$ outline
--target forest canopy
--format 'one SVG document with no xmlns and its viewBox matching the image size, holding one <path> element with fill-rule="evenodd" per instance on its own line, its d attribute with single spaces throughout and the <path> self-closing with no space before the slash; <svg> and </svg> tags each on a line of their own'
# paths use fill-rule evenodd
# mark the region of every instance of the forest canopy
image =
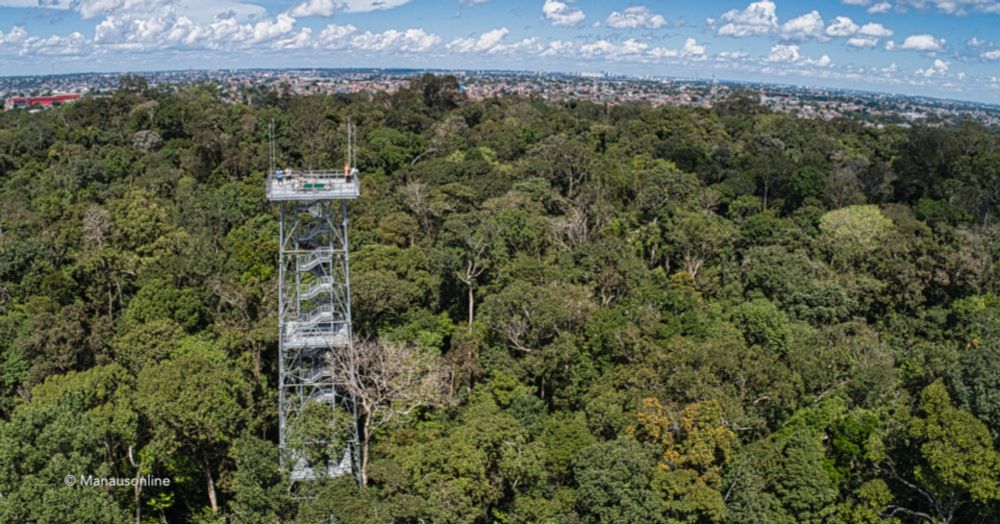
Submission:
<svg viewBox="0 0 1000 524">
<path fill-rule="evenodd" d="M 300 96 L 249 89 L 243 102 L 226 101 L 213 84 L 158 89 L 129 77 L 112 96 L 89 96 L 53 111 L 0 113 L 0 522 L 292 522 L 505 523 L 988 522 L 1000 520 L 1000 134 L 970 122 L 954 127 L 869 127 L 848 119 L 803 119 L 769 111 L 741 93 L 710 109 L 543 101 L 513 97 L 466 101 L 455 78 L 424 76 L 396 93 Z M 342 166 L 347 119 L 356 124 L 362 197 L 350 203 L 351 287 L 357 345 L 392 365 L 371 366 L 390 387 L 358 404 L 366 430 L 363 486 L 348 477 L 311 483 L 295 498 L 277 463 L 277 209 L 265 199 L 269 125 L 274 121 L 279 164 L 307 168 Z M 151 475 L 172 479 L 170 486 L 96 488 L 63 483 L 66 474 L 129 478 Z"/>
</svg>

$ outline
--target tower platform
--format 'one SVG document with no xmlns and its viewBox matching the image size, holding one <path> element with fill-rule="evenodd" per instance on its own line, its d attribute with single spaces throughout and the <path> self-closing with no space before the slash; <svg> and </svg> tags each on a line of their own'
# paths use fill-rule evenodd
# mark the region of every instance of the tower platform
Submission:
<svg viewBox="0 0 1000 524">
<path fill-rule="evenodd" d="M 345 170 L 347 173 L 332 170 L 278 169 L 270 172 L 267 183 L 267 198 L 271 201 L 307 201 L 330 200 L 349 200 L 358 198 L 360 191 L 360 184 L 358 179 L 357 170 Z"/>
</svg>

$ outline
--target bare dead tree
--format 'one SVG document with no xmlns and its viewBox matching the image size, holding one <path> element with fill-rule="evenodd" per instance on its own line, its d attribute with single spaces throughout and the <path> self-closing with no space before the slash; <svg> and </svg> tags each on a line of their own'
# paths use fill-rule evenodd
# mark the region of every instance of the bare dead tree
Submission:
<svg viewBox="0 0 1000 524">
<path fill-rule="evenodd" d="M 425 185 L 417 181 L 413 181 L 405 185 L 401 190 L 405 202 L 407 206 L 415 215 L 423 228 L 426 235 L 431 238 L 432 228 L 432 217 L 431 206 Z"/>
<path fill-rule="evenodd" d="M 92 205 L 86 210 L 82 219 L 82 227 L 85 240 L 92 245 L 98 248 L 103 247 L 105 241 L 111 228 L 111 217 L 109 212 L 105 209 L 96 205 Z"/>
<path fill-rule="evenodd" d="M 555 241 L 562 247 L 569 250 L 574 249 L 584 243 L 588 240 L 589 232 L 586 215 L 577 207 L 573 206 L 568 209 L 564 215 L 551 219 L 551 225 Z"/>
<path fill-rule="evenodd" d="M 351 347 L 332 352 L 331 358 L 335 371 L 335 382 L 338 388 L 354 398 L 359 416 L 360 473 L 362 485 L 367 485 L 367 467 L 369 459 L 369 445 L 373 432 L 388 426 L 412 413 L 420 407 L 440 405 L 447 402 L 448 376 L 439 356 L 432 351 L 405 344 L 395 344 L 377 340 L 359 340 Z"/>
<path fill-rule="evenodd" d="M 522 353 L 531 353 L 534 349 L 525 341 L 529 337 L 531 312 L 522 305 L 519 314 L 509 319 L 503 326 L 503 331 L 512 347 Z"/>
<path fill-rule="evenodd" d="M 465 238 L 465 243 L 469 251 L 464 270 L 456 273 L 457 278 L 466 285 L 467 289 L 468 309 L 468 325 L 471 326 L 474 320 L 475 300 L 474 290 L 479 276 L 486 270 L 486 259 L 484 256 L 486 248 L 486 240 L 481 236 L 476 235 Z"/>
</svg>

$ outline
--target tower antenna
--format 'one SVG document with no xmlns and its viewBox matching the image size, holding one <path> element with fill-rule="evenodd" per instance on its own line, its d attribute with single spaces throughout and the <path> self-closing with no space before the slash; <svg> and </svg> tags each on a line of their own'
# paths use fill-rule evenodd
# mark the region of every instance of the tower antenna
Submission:
<svg viewBox="0 0 1000 524">
<path fill-rule="evenodd" d="M 269 131 L 269 175 L 273 175 L 275 172 L 275 153 L 274 134 L 275 122 L 273 117 L 270 122 Z"/>
</svg>

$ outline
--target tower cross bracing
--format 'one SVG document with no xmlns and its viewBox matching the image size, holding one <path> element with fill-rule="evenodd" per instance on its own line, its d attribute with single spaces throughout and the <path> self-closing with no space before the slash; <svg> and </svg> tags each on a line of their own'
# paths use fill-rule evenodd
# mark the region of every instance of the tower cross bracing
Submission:
<svg viewBox="0 0 1000 524">
<path fill-rule="evenodd" d="M 272 139 L 272 161 L 267 183 L 267 198 L 279 204 L 279 382 L 279 443 L 282 465 L 293 481 L 299 481 L 355 473 L 357 443 L 356 414 L 353 399 L 339 390 L 331 360 L 332 352 L 348 350 L 353 342 L 351 315 L 347 201 L 357 198 L 361 190 L 356 170 L 350 167 L 350 155 L 343 171 L 275 168 Z M 310 403 L 342 408 L 351 415 L 351 428 L 344 432 L 349 435 L 343 454 L 315 454 L 312 448 L 321 449 L 330 443 L 322 437 L 296 438 L 296 423 L 310 407 Z M 315 456 L 327 456 L 319 464 Z"/>
</svg>

